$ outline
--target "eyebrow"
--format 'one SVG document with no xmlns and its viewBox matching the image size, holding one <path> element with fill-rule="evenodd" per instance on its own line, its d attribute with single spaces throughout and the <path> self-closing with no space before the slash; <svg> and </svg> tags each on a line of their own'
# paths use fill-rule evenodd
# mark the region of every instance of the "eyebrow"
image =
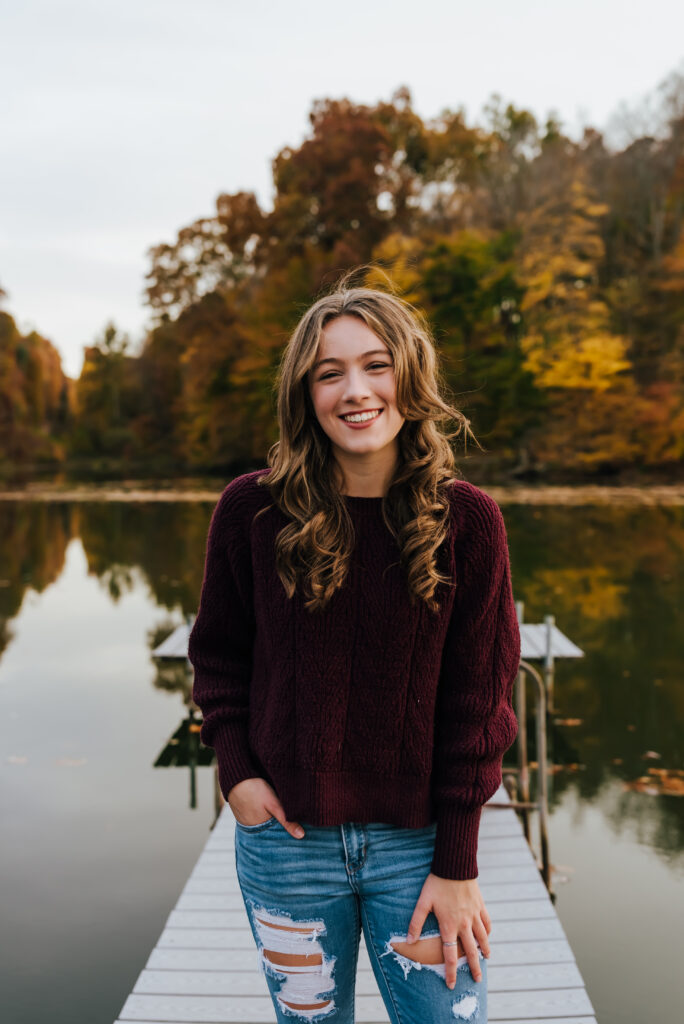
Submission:
<svg viewBox="0 0 684 1024">
<path fill-rule="evenodd" d="M 313 365 L 312 370 L 315 370 L 322 365 L 326 363 L 339 363 L 343 361 L 332 357 L 320 360 Z M 360 358 L 365 358 L 371 355 L 380 354 L 387 356 L 390 355 L 386 349 L 374 349 L 376 350 L 371 350 L 363 354 Z"/>
</svg>

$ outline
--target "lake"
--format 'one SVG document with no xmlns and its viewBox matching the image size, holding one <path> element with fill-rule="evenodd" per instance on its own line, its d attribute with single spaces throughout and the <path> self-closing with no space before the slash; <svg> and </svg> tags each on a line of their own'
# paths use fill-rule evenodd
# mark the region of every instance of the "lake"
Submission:
<svg viewBox="0 0 684 1024">
<path fill-rule="evenodd" d="M 212 501 L 0 501 L 0 815 L 2 1024 L 103 1024 L 112 1024 L 142 969 L 206 839 L 214 814 L 213 766 L 187 766 L 189 679 L 177 664 L 159 670 L 150 653 L 155 645 L 197 608 Z M 541 621 L 546 612 L 585 653 L 585 658 L 556 662 L 555 711 L 549 720 L 549 830 L 556 905 L 600 1024 L 676 1024 L 681 1018 L 681 961 L 684 906 L 684 633 L 680 609 L 684 601 L 684 507 L 540 506 L 502 503 L 509 539 L 515 598 L 525 601 L 525 622 Z M 532 839 L 537 849 L 538 821 L 532 814 Z"/>
</svg>

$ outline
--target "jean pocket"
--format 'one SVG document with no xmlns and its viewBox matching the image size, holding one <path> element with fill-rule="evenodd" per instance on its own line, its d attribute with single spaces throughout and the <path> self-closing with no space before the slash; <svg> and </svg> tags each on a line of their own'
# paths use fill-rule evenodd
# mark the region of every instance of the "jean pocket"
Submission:
<svg viewBox="0 0 684 1024">
<path fill-rule="evenodd" d="M 265 821 L 252 825 L 241 824 L 236 818 L 235 821 L 236 828 L 244 832 L 252 833 L 264 830 L 270 827 L 279 820 L 274 816 L 272 816 Z"/>
</svg>

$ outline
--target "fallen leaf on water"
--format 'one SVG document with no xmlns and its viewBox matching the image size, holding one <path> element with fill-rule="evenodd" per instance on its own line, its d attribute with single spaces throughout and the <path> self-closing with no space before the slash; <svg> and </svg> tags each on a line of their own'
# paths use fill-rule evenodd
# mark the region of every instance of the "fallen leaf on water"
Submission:
<svg viewBox="0 0 684 1024">
<path fill-rule="evenodd" d="M 648 751 L 645 752 L 641 755 L 642 759 L 660 760 L 663 756 L 654 751 Z"/>
<path fill-rule="evenodd" d="M 667 795 L 674 796 L 684 796 L 684 781 L 677 778 L 667 778 L 663 780 L 663 787 L 662 791 Z"/>
<path fill-rule="evenodd" d="M 16 764 L 24 764 L 28 762 L 27 756 L 23 755 L 9 755 L 6 759 L 7 763 Z"/>
<path fill-rule="evenodd" d="M 684 773 L 678 770 L 669 771 L 665 769 L 656 770 L 650 769 L 651 774 L 642 776 L 635 780 L 623 782 L 623 789 L 653 795 L 684 796 Z"/>
<path fill-rule="evenodd" d="M 62 757 L 57 759 L 55 763 L 59 766 L 68 766 L 72 767 L 81 766 L 87 763 L 87 759 L 85 757 L 81 758 L 74 758 Z"/>
<path fill-rule="evenodd" d="M 623 764 L 623 758 L 617 757 L 611 759 L 611 763 L 615 765 L 619 765 Z"/>
<path fill-rule="evenodd" d="M 564 719 L 554 719 L 554 724 L 558 725 L 569 726 L 577 726 L 583 724 L 583 719 L 579 718 L 566 718 Z"/>
<path fill-rule="evenodd" d="M 649 795 L 659 795 L 659 790 L 656 786 L 652 785 L 652 780 L 645 778 L 641 778 L 628 782 L 623 782 L 623 790 L 639 792 Z"/>
</svg>

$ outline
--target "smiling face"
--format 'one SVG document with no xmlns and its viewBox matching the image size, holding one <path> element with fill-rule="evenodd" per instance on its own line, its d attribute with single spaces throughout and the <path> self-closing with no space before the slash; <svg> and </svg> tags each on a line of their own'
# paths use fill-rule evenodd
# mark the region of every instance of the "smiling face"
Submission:
<svg viewBox="0 0 684 1024">
<path fill-rule="evenodd" d="M 331 441 L 334 455 L 349 479 L 359 472 L 366 477 L 371 466 L 375 478 L 388 479 L 396 462 L 398 451 L 397 435 L 405 421 L 396 406 L 396 385 L 392 356 L 386 344 L 359 317 L 344 315 L 329 321 L 322 332 L 315 363 L 309 374 L 309 390 L 318 422 Z M 352 413 L 352 419 L 344 418 Z"/>
</svg>

